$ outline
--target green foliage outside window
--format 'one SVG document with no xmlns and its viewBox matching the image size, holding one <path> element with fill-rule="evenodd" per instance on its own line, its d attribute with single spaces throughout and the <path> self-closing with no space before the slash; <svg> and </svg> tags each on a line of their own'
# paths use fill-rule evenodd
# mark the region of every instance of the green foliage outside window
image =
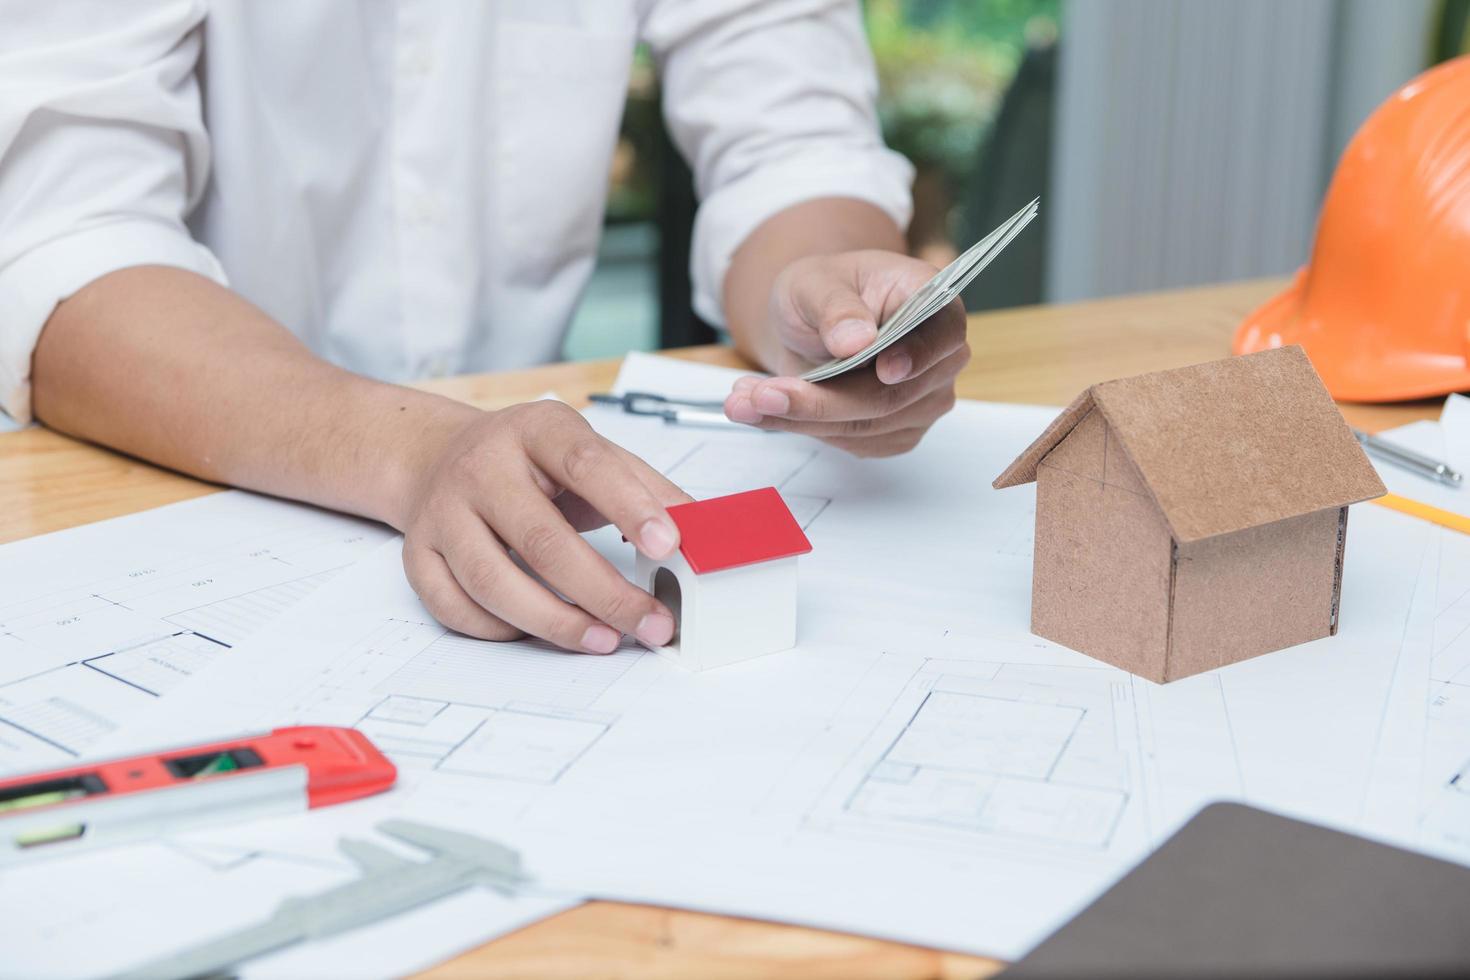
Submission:
<svg viewBox="0 0 1470 980">
<path fill-rule="evenodd" d="M 881 82 L 880 111 L 888 143 L 922 166 L 937 167 L 954 180 L 969 175 L 1000 101 L 1032 36 L 1049 31 L 1054 38 L 1062 0 L 865 0 L 865 19 Z"/>
</svg>

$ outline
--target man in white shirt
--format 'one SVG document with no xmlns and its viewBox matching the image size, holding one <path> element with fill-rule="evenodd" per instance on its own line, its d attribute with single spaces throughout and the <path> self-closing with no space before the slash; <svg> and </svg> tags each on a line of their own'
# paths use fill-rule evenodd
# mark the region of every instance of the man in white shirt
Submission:
<svg viewBox="0 0 1470 980">
<path fill-rule="evenodd" d="M 876 323 L 934 271 L 902 253 L 910 168 L 882 145 L 874 114 L 875 79 L 855 0 L 364 0 L 131 0 L 0 0 L 0 397 L 7 412 L 211 480 L 367 515 L 403 530 L 405 571 L 428 609 L 450 628 L 492 640 L 535 634 L 570 650 L 610 653 L 624 633 L 661 645 L 675 628 L 669 611 L 602 560 L 576 532 L 611 520 L 642 552 L 661 558 L 678 544 L 666 506 L 689 498 L 646 464 L 595 435 L 574 410 L 544 401 L 490 413 L 396 384 L 426 375 L 511 368 L 553 359 L 594 262 L 605 184 L 635 42 L 649 43 L 660 68 L 668 127 L 695 171 L 700 197 L 691 268 L 700 315 L 725 327 L 741 351 L 778 377 L 741 379 L 725 403 L 732 420 L 810 434 L 864 456 L 905 452 L 954 401 L 954 379 L 969 357 L 958 305 L 883 355 L 875 367 L 817 387 L 790 376 L 803 365 L 855 352 L 873 338 Z M 514 564 L 512 550 L 571 602 L 563 601 Z"/>
</svg>

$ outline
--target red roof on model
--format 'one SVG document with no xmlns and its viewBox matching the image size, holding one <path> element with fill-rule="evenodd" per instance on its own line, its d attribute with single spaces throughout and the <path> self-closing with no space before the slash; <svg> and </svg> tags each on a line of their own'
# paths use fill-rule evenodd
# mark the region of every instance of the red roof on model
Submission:
<svg viewBox="0 0 1470 980">
<path fill-rule="evenodd" d="M 808 553 L 813 549 L 776 488 L 768 487 L 715 498 L 672 506 L 667 510 L 680 532 L 680 550 L 695 573 L 702 574 Z"/>
</svg>

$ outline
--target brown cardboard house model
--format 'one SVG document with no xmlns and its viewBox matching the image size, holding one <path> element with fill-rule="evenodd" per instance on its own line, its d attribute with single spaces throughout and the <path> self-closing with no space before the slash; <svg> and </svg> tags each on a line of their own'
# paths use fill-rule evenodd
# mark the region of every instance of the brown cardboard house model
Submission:
<svg viewBox="0 0 1470 980">
<path fill-rule="evenodd" d="M 1337 632 L 1348 505 L 1384 494 L 1384 487 L 1301 348 L 1296 346 L 1098 384 L 1083 392 L 994 483 L 996 489 L 1037 482 L 1032 619 L 1034 633 L 1157 682 L 1172 680 Z"/>
</svg>

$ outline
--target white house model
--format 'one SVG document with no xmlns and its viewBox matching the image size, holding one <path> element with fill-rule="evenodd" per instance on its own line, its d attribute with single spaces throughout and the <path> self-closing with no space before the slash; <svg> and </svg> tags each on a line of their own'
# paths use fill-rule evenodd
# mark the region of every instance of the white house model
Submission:
<svg viewBox="0 0 1470 980">
<path fill-rule="evenodd" d="M 638 554 L 635 581 L 666 605 L 674 614 L 677 630 L 668 645 L 654 651 L 692 670 L 704 670 L 786 649 L 796 644 L 797 556 L 811 551 L 811 545 L 778 492 L 770 487 L 668 508 L 680 534 L 680 546 L 671 556 L 657 561 Z"/>
</svg>

